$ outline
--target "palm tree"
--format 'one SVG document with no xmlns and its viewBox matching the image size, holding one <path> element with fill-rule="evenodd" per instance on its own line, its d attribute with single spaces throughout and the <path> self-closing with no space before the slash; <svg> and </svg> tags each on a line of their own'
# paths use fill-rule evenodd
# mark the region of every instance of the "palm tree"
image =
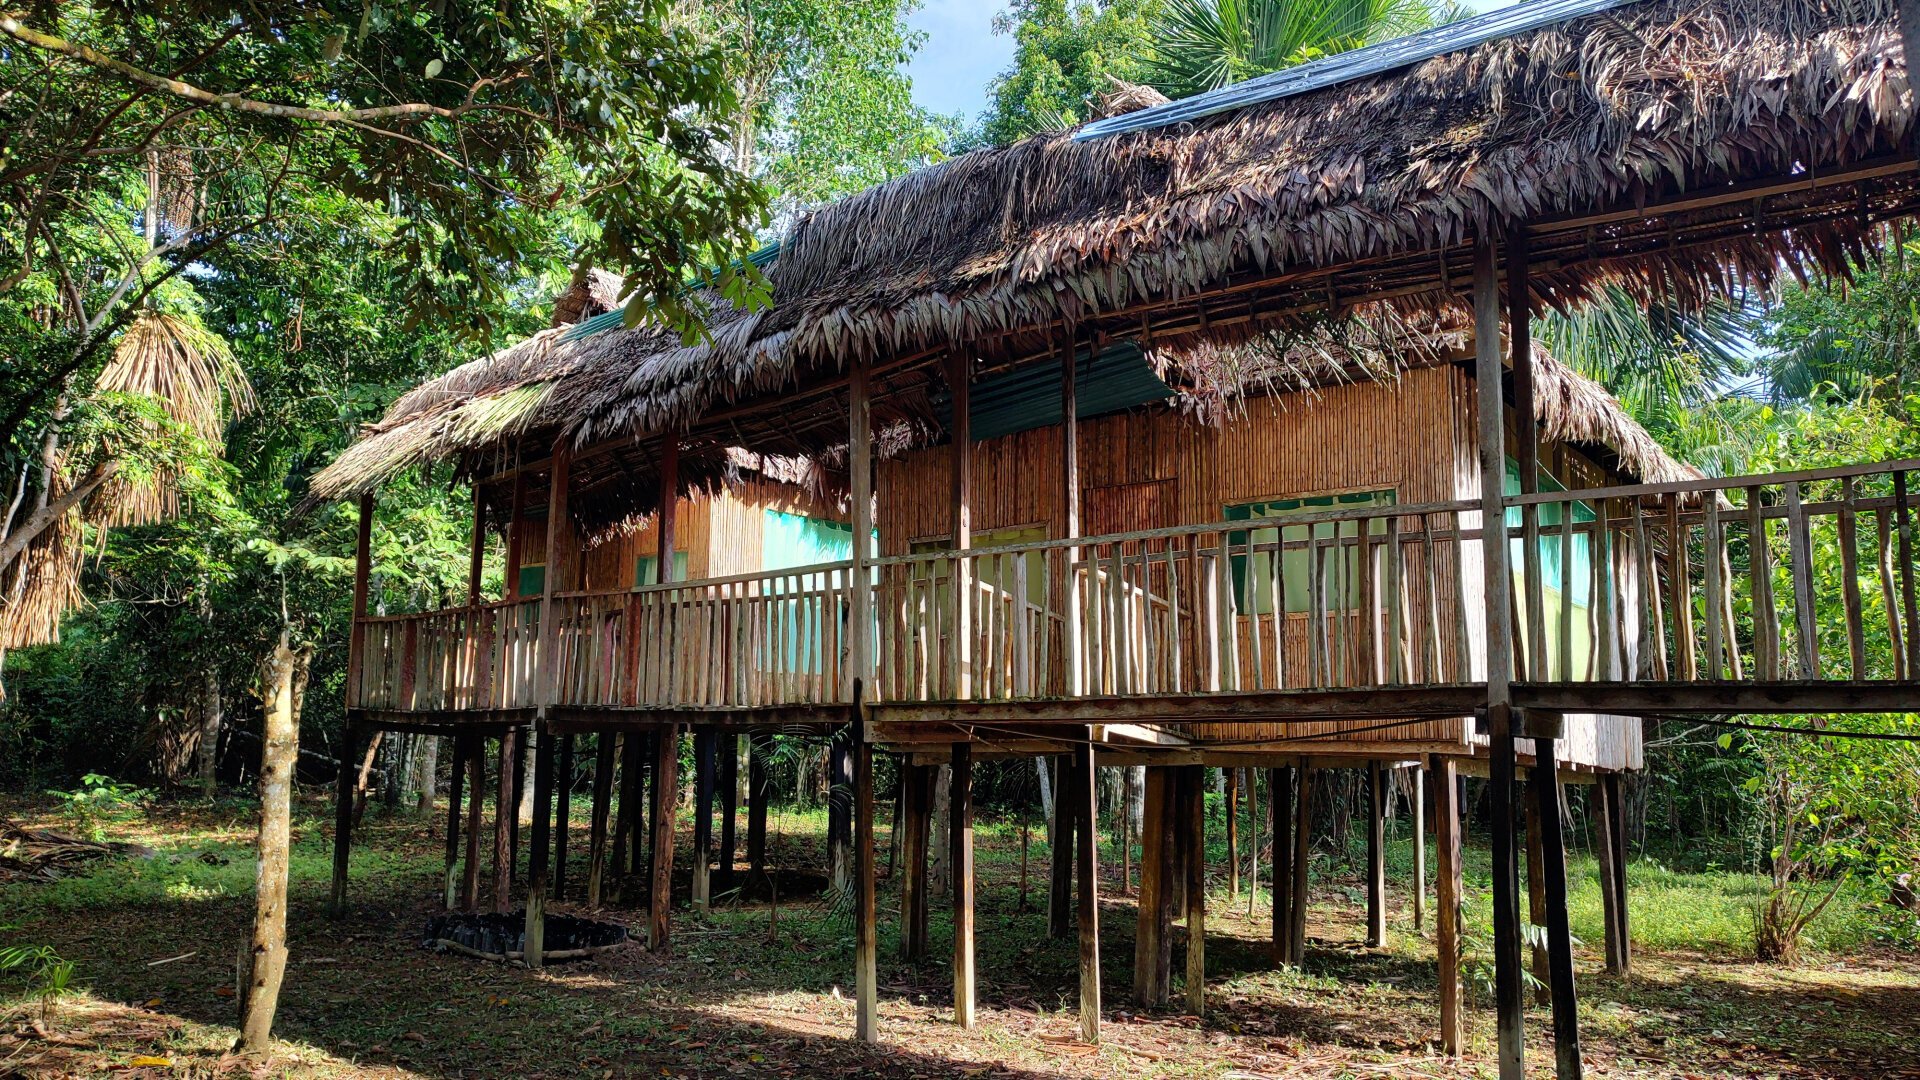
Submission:
<svg viewBox="0 0 1920 1080">
<path fill-rule="evenodd" d="M 1384 41 L 1465 17 L 1472 12 L 1449 0 L 1169 0 L 1154 26 L 1154 51 L 1149 59 L 1150 81 L 1169 96 L 1176 98 L 1219 88 L 1333 54 Z"/>
</svg>

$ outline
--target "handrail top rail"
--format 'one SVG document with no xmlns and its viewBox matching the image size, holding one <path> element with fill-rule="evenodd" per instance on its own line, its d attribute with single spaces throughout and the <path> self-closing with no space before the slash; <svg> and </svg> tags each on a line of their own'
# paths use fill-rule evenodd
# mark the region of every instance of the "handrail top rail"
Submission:
<svg viewBox="0 0 1920 1080">
<path fill-rule="evenodd" d="M 1920 459 L 1898 459 L 1892 461 L 1778 473 L 1766 473 L 1651 484 L 1617 485 L 1593 488 L 1503 496 L 1504 505 L 1512 506 L 1717 491 L 1808 482 L 1920 470 Z"/>
<path fill-rule="evenodd" d="M 464 604 L 427 610 L 361 616 L 356 622 L 367 624 L 398 622 L 435 616 L 442 616 L 541 604 L 542 597 L 535 595 L 486 601 L 475 604 Z"/>
</svg>

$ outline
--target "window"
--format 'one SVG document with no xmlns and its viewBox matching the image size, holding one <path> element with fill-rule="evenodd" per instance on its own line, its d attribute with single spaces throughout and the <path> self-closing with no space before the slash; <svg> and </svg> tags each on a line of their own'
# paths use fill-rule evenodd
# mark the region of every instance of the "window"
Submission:
<svg viewBox="0 0 1920 1080">
<path fill-rule="evenodd" d="M 539 596 L 544 594 L 545 566 L 541 564 L 522 565 L 518 572 L 518 595 L 522 597 Z"/>
<path fill-rule="evenodd" d="M 1256 550 L 1250 564 L 1245 552 L 1249 530 L 1228 533 L 1229 550 L 1242 553 L 1232 555 L 1231 569 L 1236 611 L 1247 614 L 1272 614 L 1276 590 L 1282 594 L 1287 613 L 1306 613 L 1312 589 L 1309 539 L 1331 541 L 1337 534 L 1354 539 L 1359 525 L 1348 522 L 1321 522 L 1308 524 L 1253 528 L 1250 532 Z M 1395 504 L 1393 490 L 1376 490 L 1238 504 L 1225 507 L 1225 520 L 1276 521 L 1312 514 Z M 1344 547 L 1345 567 L 1326 558 L 1321 586 L 1330 596 L 1340 580 L 1346 583 L 1344 607 L 1352 608 L 1360 603 L 1358 547 Z M 1370 535 L 1386 533 L 1386 517 L 1367 520 Z M 1272 547 L 1279 540 L 1287 545 L 1280 554 L 1277 581 Z"/>
<path fill-rule="evenodd" d="M 637 558 L 634 583 L 636 587 L 661 583 L 656 578 L 658 562 L 657 555 L 642 555 Z M 688 552 L 677 549 L 672 555 L 673 581 L 688 581 Z"/>
<path fill-rule="evenodd" d="M 1590 533 L 1575 532 L 1566 563 L 1570 580 L 1562 580 L 1562 545 L 1567 539 L 1561 534 L 1567 503 L 1549 503 L 1539 506 L 1538 519 L 1540 534 L 1537 547 L 1542 590 L 1547 668 L 1550 678 L 1565 673 L 1577 677 L 1583 673 L 1595 649 L 1589 620 L 1593 579 L 1593 539 Z M 1523 614 L 1516 629 L 1531 664 L 1533 655 L 1528 628 L 1524 538 L 1515 536 L 1510 542 L 1514 598 Z M 1572 607 L 1571 656 L 1562 657 L 1558 629 L 1564 608 Z M 1508 457 L 1506 464 L 1505 493 L 1510 496 L 1520 493 L 1518 462 Z M 1575 526 L 1597 520 L 1592 507 L 1584 502 L 1571 503 Z M 1541 492 L 1564 491 L 1566 487 L 1546 471 L 1538 474 L 1538 487 Z M 1505 516 L 1510 528 L 1519 529 L 1524 523 L 1522 508 L 1510 505 Z"/>
<path fill-rule="evenodd" d="M 762 569 L 772 570 L 851 560 L 853 553 L 853 531 L 850 524 L 812 518 L 770 509 L 764 512 L 762 546 Z"/>
<path fill-rule="evenodd" d="M 1024 568 L 1027 601 L 1034 605 L 1045 605 L 1044 552 L 1030 551 L 1016 556 L 975 558 L 971 563 L 971 572 L 976 582 L 1008 592 L 1016 586 L 1018 576 Z M 973 532 L 970 546 L 975 549 L 1043 542 L 1048 538 L 1047 526 L 1035 525 Z M 916 554 L 952 550 L 951 537 L 936 537 L 913 541 L 911 551 Z M 945 581 L 946 563 L 935 564 L 936 581 Z"/>
</svg>

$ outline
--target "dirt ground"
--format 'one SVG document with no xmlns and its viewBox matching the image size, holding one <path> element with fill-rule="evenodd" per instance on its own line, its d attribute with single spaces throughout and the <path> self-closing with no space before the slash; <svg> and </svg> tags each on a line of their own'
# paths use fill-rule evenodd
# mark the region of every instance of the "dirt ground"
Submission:
<svg viewBox="0 0 1920 1080">
<path fill-rule="evenodd" d="M 49 945 L 73 963 L 82 992 L 42 1013 L 17 997 L 0 1030 L 0 1076 L 586 1077 L 1442 1077 L 1491 1075 L 1492 1018 L 1483 997 L 1470 999 L 1468 1053 L 1455 1061 L 1432 1043 L 1437 1003 L 1431 940 L 1412 928 L 1406 894 L 1392 895 L 1389 945 L 1363 949 L 1359 881 L 1329 859 L 1316 880 L 1305 971 L 1278 971 L 1267 960 L 1264 892 L 1252 913 L 1215 880 L 1208 922 L 1208 1013 L 1201 1019 L 1129 1003 L 1134 907 L 1109 865 L 1101 918 L 1104 1024 L 1099 1047 L 1078 1042 L 1075 941 L 1046 939 L 1039 838 L 1022 909 L 1018 829 L 988 824 L 979 835 L 979 1026 L 964 1032 L 950 1022 L 949 930 L 936 898 L 931 961 L 912 968 L 897 962 L 897 880 L 881 883 L 881 1044 L 853 1041 L 852 926 L 842 905 L 821 897 L 676 914 L 671 952 L 657 955 L 638 945 L 538 973 L 427 950 L 418 939 L 440 890 L 438 824 L 419 817 L 369 818 L 357 839 L 350 912 L 326 916 L 326 807 L 316 801 L 297 827 L 291 961 L 277 1029 L 283 1041 L 268 1063 L 233 1058 L 233 957 L 250 917 L 250 826 L 244 804 L 156 811 L 139 830 L 154 855 L 98 865 L 80 878 L 0 887 L 6 941 Z M 1780 968 L 1702 952 L 1638 950 L 1630 979 L 1600 973 L 1597 942 L 1583 945 L 1579 974 L 1588 1075 L 1627 1077 L 1919 1077 L 1920 965 L 1910 953 L 1872 950 Z M 821 866 L 817 818 L 776 823 L 775 864 Z M 1552 1050 L 1544 1007 L 1529 1012 L 1528 1062 L 1536 1075 L 1552 1075 Z M 639 927 L 643 913 L 615 907 L 599 914 Z"/>
</svg>

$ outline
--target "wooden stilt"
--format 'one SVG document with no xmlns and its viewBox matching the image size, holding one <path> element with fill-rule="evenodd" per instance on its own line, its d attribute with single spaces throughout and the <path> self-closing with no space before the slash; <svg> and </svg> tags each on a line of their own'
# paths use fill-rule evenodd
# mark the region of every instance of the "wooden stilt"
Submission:
<svg viewBox="0 0 1920 1080">
<path fill-rule="evenodd" d="M 1418 933 L 1424 930 L 1426 910 L 1427 885 L 1425 768 L 1417 765 L 1409 769 L 1412 786 L 1411 824 L 1413 839 L 1413 865 L 1412 916 L 1414 931 Z"/>
<path fill-rule="evenodd" d="M 1239 785 L 1240 770 L 1233 768 L 1225 768 L 1224 773 L 1225 794 L 1224 801 L 1228 870 L 1228 899 L 1236 899 L 1239 893 L 1239 874 L 1238 859 L 1239 853 L 1238 830 Z"/>
<path fill-rule="evenodd" d="M 1385 772 L 1380 762 L 1371 760 L 1367 765 L 1368 811 L 1367 851 L 1368 871 L 1367 894 L 1368 922 L 1366 945 L 1373 948 L 1384 947 L 1386 938 L 1385 885 L 1385 850 L 1384 821 L 1386 797 Z"/>
<path fill-rule="evenodd" d="M 829 767 L 830 787 L 828 811 L 828 856 L 830 881 L 836 890 L 845 890 L 852 887 L 851 815 L 851 743 L 854 733 L 849 726 L 833 735 L 829 748 Z"/>
<path fill-rule="evenodd" d="M 458 733 L 453 740 L 453 761 L 450 773 L 448 813 L 445 829 L 445 859 L 444 906 L 449 911 L 457 910 L 460 903 L 459 877 L 462 803 L 464 792 L 466 771 L 465 764 L 470 736 Z"/>
<path fill-rule="evenodd" d="M 1537 929 L 1530 934 L 1531 943 L 1528 949 L 1530 969 L 1536 982 L 1534 996 L 1536 1004 L 1549 1004 L 1551 1000 L 1549 957 L 1544 938 L 1546 915 L 1545 877 L 1543 873 L 1542 832 L 1537 799 L 1531 789 L 1534 777 L 1530 772 L 1524 799 L 1526 857 L 1527 907 L 1529 924 Z"/>
<path fill-rule="evenodd" d="M 509 851 L 508 866 L 510 883 L 517 879 L 520 865 L 519 856 L 521 837 L 521 819 L 526 797 L 526 769 L 535 739 L 530 729 L 518 728 L 513 732 L 514 748 L 514 766 L 511 782 L 510 812 L 507 816 L 509 831 Z"/>
<path fill-rule="evenodd" d="M 901 960 L 915 964 L 926 958 L 928 946 L 929 899 L 929 845 L 932 770 L 927 767 L 907 764 L 901 769 L 903 842 L 901 846 L 902 874 L 902 909 Z"/>
<path fill-rule="evenodd" d="M 1141 835 L 1142 845 L 1135 942 L 1133 998 L 1137 1005 L 1150 1006 L 1157 1003 L 1157 968 L 1160 952 L 1164 852 L 1166 767 L 1147 767 L 1145 782 Z"/>
<path fill-rule="evenodd" d="M 961 1028 L 972 1028 L 975 1023 L 975 946 L 972 778 L 972 747 L 970 743 L 959 743 L 954 746 L 949 798 L 951 818 L 949 832 L 951 848 L 950 866 L 954 932 L 954 957 L 953 961 L 955 1020 Z"/>
<path fill-rule="evenodd" d="M 1490 759 L 1489 794 L 1493 888 L 1492 910 L 1495 970 L 1495 993 L 1498 1064 L 1503 1080 L 1523 1080 L 1523 1051 L 1522 954 L 1519 929 L 1517 852 L 1514 834 L 1516 808 L 1514 804 L 1515 756 L 1510 708 L 1503 707 L 1497 711 L 1507 714 L 1489 724 Z"/>
<path fill-rule="evenodd" d="M 630 732 L 623 734 L 603 733 L 602 737 L 612 740 L 618 762 L 617 792 L 618 798 L 606 872 L 611 881 L 611 895 L 617 898 L 620 892 L 620 883 L 631 871 L 634 860 L 630 850 L 638 845 L 639 826 L 636 821 L 640 800 L 640 734 Z"/>
<path fill-rule="evenodd" d="M 559 736 L 555 786 L 554 847 L 551 898 L 556 901 L 564 900 L 566 891 L 572 783 L 574 767 L 575 736 L 571 733 Z"/>
<path fill-rule="evenodd" d="M 1534 737 L 1535 757 L 1529 781 L 1540 838 L 1541 875 L 1544 880 L 1544 919 L 1549 959 L 1549 982 L 1558 1080 L 1579 1080 L 1583 1076 L 1572 947 L 1569 923 L 1564 835 L 1559 800 L 1560 793 L 1554 739 Z"/>
<path fill-rule="evenodd" d="M 485 742 L 482 736 L 469 734 L 464 758 L 456 762 L 456 767 L 466 769 L 468 774 L 465 847 L 460 894 L 460 910 L 474 913 L 478 907 L 484 801 L 484 770 Z"/>
<path fill-rule="evenodd" d="M 654 816 L 658 808 L 656 803 L 659 778 L 656 767 L 661 741 L 671 738 L 677 745 L 678 731 L 660 729 L 629 736 L 632 785 L 634 800 L 631 830 L 627 852 L 628 864 L 625 873 L 651 883 L 653 878 L 654 852 L 652 828 L 655 824 Z M 674 779 L 677 788 L 678 777 L 676 752 Z M 677 790 L 669 806 L 677 806 Z M 654 786 L 648 787 L 650 775 Z"/>
<path fill-rule="evenodd" d="M 669 945 L 669 917 L 672 901 L 671 889 L 676 810 L 678 796 L 679 728 L 668 724 L 655 735 L 655 759 L 653 767 L 652 841 L 649 856 L 651 864 L 648 930 L 648 948 L 654 951 L 665 951 Z"/>
<path fill-rule="evenodd" d="M 720 810 L 719 850 L 712 885 L 714 892 L 724 896 L 735 888 L 735 865 L 737 849 L 736 817 L 738 808 L 738 789 L 739 737 L 731 732 L 718 735 L 717 782 Z"/>
<path fill-rule="evenodd" d="M 1081 1036 L 1083 1041 L 1092 1044 L 1099 1043 L 1101 999 L 1098 915 L 1099 910 L 1097 854 L 1098 849 L 1095 762 L 1089 729 L 1087 745 L 1076 745 L 1073 758 L 1076 797 L 1078 901 L 1077 905 Z"/>
<path fill-rule="evenodd" d="M 1601 776 L 1596 788 L 1603 797 L 1611 840 L 1607 865 L 1603 867 L 1603 875 L 1608 879 L 1607 886 L 1612 891 L 1617 931 L 1609 962 L 1609 970 L 1623 976 L 1631 971 L 1631 941 L 1627 878 L 1628 851 L 1626 814 L 1621 791 L 1621 778 L 1616 772 Z"/>
<path fill-rule="evenodd" d="M 588 907 L 596 909 L 602 905 L 605 871 L 608 858 L 608 817 L 611 801 L 616 736 L 607 730 L 595 734 L 596 744 L 592 804 L 590 812 L 589 853 L 585 901 Z"/>
<path fill-rule="evenodd" d="M 1186 870 L 1178 838 L 1185 833 L 1179 823 L 1185 818 L 1179 788 L 1181 773 L 1174 767 L 1163 768 L 1163 781 L 1160 787 L 1160 824 L 1159 876 L 1160 884 L 1155 933 L 1159 948 L 1154 959 L 1153 1003 L 1163 1005 L 1171 1002 L 1174 937 L 1173 930 L 1176 910 L 1184 917 L 1184 900 L 1176 901 L 1176 893 L 1183 898 Z"/>
<path fill-rule="evenodd" d="M 1073 770 L 1063 767 L 1064 757 L 1056 756 L 1053 760 L 1054 790 L 1054 812 L 1050 833 L 1050 872 L 1048 937 L 1061 938 L 1067 936 L 1071 918 L 1071 895 L 1074 837 L 1073 817 L 1075 802 L 1071 789 Z"/>
<path fill-rule="evenodd" d="M 1445 1054 L 1458 1056 L 1462 1046 L 1460 947 L 1460 906 L 1463 883 L 1460 845 L 1459 788 L 1452 758 L 1434 757 L 1429 765 L 1433 776 L 1433 804 L 1437 863 L 1435 936 L 1438 959 L 1440 1011 L 1440 1042 Z"/>
<path fill-rule="evenodd" d="M 766 859 L 767 816 L 769 795 L 767 759 L 772 750 L 771 736 L 763 733 L 749 735 L 749 751 L 747 797 L 748 803 L 746 850 L 748 865 L 748 887 L 750 891 L 764 890 L 768 885 Z"/>
<path fill-rule="evenodd" d="M 1187 802 L 1186 817 L 1190 835 L 1186 850 L 1185 874 L 1186 882 L 1186 928 L 1187 934 L 1185 1004 L 1186 1012 L 1196 1016 L 1205 1016 L 1205 861 L 1204 766 L 1185 766 L 1186 775 L 1183 794 Z"/>
<path fill-rule="evenodd" d="M 861 1042 L 874 1043 L 879 1041 L 877 1009 L 877 902 L 874 835 L 873 750 L 864 733 L 864 724 L 855 723 L 852 727 L 851 751 L 853 818 L 852 822 L 857 931 L 856 944 L 856 988 L 857 1008 L 856 1035 Z M 861 693 L 861 683 L 856 679 L 855 689 L 856 703 Z"/>
<path fill-rule="evenodd" d="M 500 736 L 496 770 L 496 796 L 494 812 L 494 831 L 492 900 L 494 912 L 504 914 L 510 909 L 513 862 L 513 839 L 516 821 L 514 792 L 517 773 L 515 758 L 516 729 L 509 729 Z"/>
<path fill-rule="evenodd" d="M 716 734 L 711 728 L 696 728 L 693 737 L 695 749 L 694 805 L 691 900 L 696 911 L 705 912 L 709 909 L 711 885 L 711 850 L 714 796 Z"/>
<path fill-rule="evenodd" d="M 345 913 L 350 857 L 351 837 L 354 823 L 355 779 L 353 770 L 347 763 L 358 759 L 362 732 L 359 725 L 349 721 L 345 733 L 345 744 L 337 771 L 336 788 L 336 809 L 329 909 L 336 916 Z"/>
<path fill-rule="evenodd" d="M 544 940 L 545 908 L 549 886 L 552 807 L 555 759 L 553 734 L 549 731 L 536 739 L 534 749 L 533 819 L 530 840 L 527 899 L 523 948 L 525 962 L 529 968 L 538 969 L 544 965 Z"/>
<path fill-rule="evenodd" d="M 1291 950 L 1291 935 L 1293 892 L 1294 823 L 1296 770 L 1290 766 L 1269 770 L 1270 817 L 1273 835 L 1272 905 L 1271 947 L 1276 964 L 1289 965 L 1298 963 Z"/>
<path fill-rule="evenodd" d="M 1303 761 L 1299 767 L 1295 795 L 1291 898 L 1290 903 L 1289 950 L 1292 964 L 1301 967 L 1305 965 L 1306 922 L 1309 905 L 1309 877 L 1311 846 L 1311 809 L 1314 772 L 1311 763 Z"/>
</svg>

